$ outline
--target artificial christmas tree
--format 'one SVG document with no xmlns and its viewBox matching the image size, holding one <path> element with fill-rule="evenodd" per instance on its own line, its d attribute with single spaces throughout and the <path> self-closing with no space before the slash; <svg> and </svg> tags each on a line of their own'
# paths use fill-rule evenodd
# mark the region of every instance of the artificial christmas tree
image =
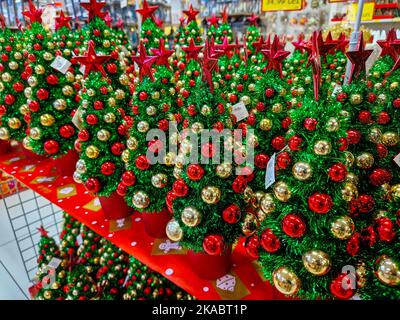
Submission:
<svg viewBox="0 0 400 320">
<path fill-rule="evenodd" d="M 226 37 L 228 41 L 228 43 L 233 43 L 234 39 L 233 40 L 233 35 L 232 28 L 228 20 L 229 15 L 228 14 L 227 8 L 225 5 L 223 12 L 221 12 L 221 23 L 218 27 L 216 33 L 215 41 L 219 44 L 223 42 Z"/>
<path fill-rule="evenodd" d="M 79 245 L 77 241 L 77 238 L 79 234 L 81 226 L 81 223 L 70 215 L 65 212 L 63 213 L 64 221 L 63 229 L 60 235 L 60 250 L 64 253 L 69 256 L 76 254 Z"/>
<path fill-rule="evenodd" d="M 192 38 L 194 42 L 197 46 L 203 42 L 201 35 L 200 27 L 199 26 L 196 20 L 196 16 L 198 15 L 199 11 L 193 8 L 191 3 L 188 10 L 184 10 L 183 12 L 187 17 L 187 21 L 186 25 L 184 29 L 184 34 L 180 39 L 179 44 L 182 45 L 187 45 L 191 42 Z"/>
</svg>

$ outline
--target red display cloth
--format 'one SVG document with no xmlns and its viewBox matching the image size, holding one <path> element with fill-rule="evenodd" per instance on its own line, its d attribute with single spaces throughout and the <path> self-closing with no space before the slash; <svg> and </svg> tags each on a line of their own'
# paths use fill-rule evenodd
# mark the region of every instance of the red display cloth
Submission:
<svg viewBox="0 0 400 320">
<path fill-rule="evenodd" d="M 247 257 L 244 252 L 242 240 L 235 246 L 232 255 L 233 266 L 228 274 L 214 281 L 200 279 L 190 269 L 186 255 L 187 251 L 179 246 L 179 243 L 174 243 L 166 239 L 155 239 L 150 237 L 145 233 L 143 224 L 139 214 L 133 214 L 128 222 L 122 221 L 130 228 L 116 228 L 120 231 L 110 232 L 110 222 L 104 218 L 98 198 L 91 196 L 81 184 L 76 184 L 70 176 L 58 176 L 51 159 L 32 160 L 26 159 L 22 152 L 18 152 L 0 156 L 0 169 L 9 174 L 33 190 L 61 208 L 100 235 L 104 237 L 151 268 L 160 273 L 199 299 L 247 299 L 285 299 L 285 297 L 275 290 L 263 277 L 258 264 Z M 111 226 L 111 230 L 116 230 L 115 226 Z"/>
</svg>

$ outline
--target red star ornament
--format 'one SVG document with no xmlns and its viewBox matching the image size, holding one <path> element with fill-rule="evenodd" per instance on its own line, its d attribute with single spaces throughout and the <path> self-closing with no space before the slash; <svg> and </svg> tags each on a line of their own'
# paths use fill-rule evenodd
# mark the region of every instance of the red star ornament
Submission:
<svg viewBox="0 0 400 320">
<path fill-rule="evenodd" d="M 398 42 L 395 29 L 391 29 L 387 34 L 387 36 L 386 40 L 378 40 L 377 43 L 382 49 L 380 56 L 382 57 L 388 55 L 395 61 L 396 61 L 398 56 L 398 52 L 396 51 L 396 42 Z M 397 45 L 400 49 L 400 41 Z"/>
<path fill-rule="evenodd" d="M 229 15 L 227 10 L 227 6 L 225 6 L 223 12 L 221 12 L 221 15 L 222 23 L 226 24 L 227 22 L 228 24 L 228 19 Z"/>
<path fill-rule="evenodd" d="M 208 38 L 205 44 L 205 48 L 203 57 L 202 66 L 203 76 L 203 80 L 207 82 L 208 83 L 210 88 L 210 92 L 213 92 L 212 73 L 217 67 L 218 65 L 218 59 L 212 56 L 211 48 L 209 42 Z"/>
<path fill-rule="evenodd" d="M 210 24 L 210 26 L 218 27 L 219 19 L 219 18 L 214 15 L 210 18 L 207 18 L 207 20 Z"/>
<path fill-rule="evenodd" d="M 290 53 L 290 52 L 283 50 L 280 43 L 279 36 L 275 35 L 273 42 L 269 49 L 264 49 L 263 48 L 262 53 L 266 58 L 268 62 L 267 69 L 270 70 L 274 70 L 278 71 L 281 78 L 282 78 L 282 62 Z"/>
<path fill-rule="evenodd" d="M 189 10 L 184 10 L 183 12 L 187 17 L 187 23 L 190 23 L 192 21 L 196 21 L 196 17 L 197 15 L 200 11 L 193 9 L 192 3 L 191 5 L 190 3 Z"/>
<path fill-rule="evenodd" d="M 115 25 L 116 28 L 123 29 L 124 27 L 124 20 L 123 22 L 122 18 L 118 18 L 118 19 Z"/>
<path fill-rule="evenodd" d="M 174 52 L 174 50 L 171 50 L 165 49 L 165 43 L 163 38 L 161 38 L 159 43 L 159 47 L 157 48 L 152 48 L 150 49 L 156 58 L 156 65 L 163 65 L 169 68 L 170 68 L 170 65 L 168 59 Z"/>
<path fill-rule="evenodd" d="M 43 10 L 41 9 L 37 9 L 32 1 L 33 0 L 29 0 L 29 11 L 25 11 L 21 13 L 25 16 L 25 17 L 29 19 L 30 23 L 39 22 L 37 23 L 42 23 L 42 18 L 41 18 Z"/>
<path fill-rule="evenodd" d="M 87 3 L 80 3 L 81 7 L 88 11 L 88 20 L 90 21 L 96 17 L 98 17 L 102 19 L 104 19 L 107 13 L 101 11 L 102 9 L 106 4 L 105 2 L 97 2 L 97 0 L 91 0 Z"/>
<path fill-rule="evenodd" d="M 258 25 L 258 21 L 259 17 L 253 13 L 250 17 L 247 18 L 248 23 L 249 21 L 250 26 L 256 26 Z"/>
<path fill-rule="evenodd" d="M 56 31 L 63 27 L 66 27 L 71 30 L 70 20 L 71 22 L 72 18 L 70 17 L 66 17 L 63 11 L 61 11 L 59 17 L 56 17 L 55 19 L 56 23 L 55 28 Z"/>
<path fill-rule="evenodd" d="M 228 38 L 225 36 L 222 44 L 216 46 L 217 49 L 223 52 L 223 54 L 228 55 L 226 56 L 231 57 L 232 55 L 232 51 L 235 47 L 235 45 L 231 44 L 228 43 Z"/>
<path fill-rule="evenodd" d="M 143 44 L 143 42 L 141 42 L 139 46 L 139 56 L 134 57 L 132 58 L 135 63 L 139 66 L 139 73 L 140 81 L 142 81 L 143 77 L 144 76 L 149 76 L 149 77 L 153 82 L 154 80 L 154 76 L 152 68 L 152 66 L 156 61 L 157 57 L 153 56 L 148 56 L 146 52 L 146 50 Z"/>
<path fill-rule="evenodd" d="M 40 227 L 36 229 L 39 231 L 40 235 L 44 237 L 48 237 L 48 231 L 43 228 L 45 227 L 41 226 Z"/>
<path fill-rule="evenodd" d="M 5 27 L 5 20 L 3 15 L 0 15 L 0 25 L 3 30 Z"/>
<path fill-rule="evenodd" d="M 346 52 L 349 42 L 350 41 L 346 38 L 346 34 L 345 33 L 341 33 L 341 34 L 337 40 L 338 44 L 337 45 L 337 49 L 343 52 Z"/>
<path fill-rule="evenodd" d="M 311 38 L 311 49 L 309 57 L 307 63 L 306 67 L 311 64 L 313 73 L 314 98 L 317 102 L 319 99 L 319 90 L 321 83 L 321 73 L 322 75 L 321 59 L 319 51 L 318 36 L 317 32 L 314 32 Z"/>
<path fill-rule="evenodd" d="M 107 13 L 104 19 L 105 22 L 108 27 L 112 28 L 112 22 L 113 20 L 109 13 Z"/>
<path fill-rule="evenodd" d="M 359 77 L 361 73 L 366 73 L 366 63 L 371 54 L 372 54 L 373 50 L 365 50 L 365 45 L 363 39 L 363 34 L 361 31 L 358 43 L 358 47 L 356 50 L 347 52 L 346 55 L 351 62 L 352 64 L 351 71 L 349 79 L 349 84 L 355 78 Z"/>
<path fill-rule="evenodd" d="M 258 40 L 258 41 L 252 43 L 252 45 L 255 49 L 255 53 L 261 52 L 265 47 L 264 37 L 261 35 Z"/>
<path fill-rule="evenodd" d="M 299 50 L 302 54 L 304 52 L 305 40 L 304 42 L 305 37 L 303 33 L 299 33 L 301 34 L 299 35 L 297 41 L 293 41 L 292 44 L 295 48 L 295 50 Z"/>
<path fill-rule="evenodd" d="M 202 50 L 203 46 L 199 46 L 195 45 L 194 41 L 195 40 L 191 39 L 188 47 L 182 47 L 182 50 L 186 53 L 186 57 L 187 61 L 193 60 L 198 61 L 200 61 L 199 60 L 198 56 L 200 51 Z"/>
<path fill-rule="evenodd" d="M 85 56 L 79 56 L 75 57 L 75 60 L 81 64 L 85 66 L 85 70 L 84 77 L 85 78 L 92 72 L 100 72 L 105 78 L 106 74 L 106 73 L 103 67 L 103 66 L 107 61 L 111 59 L 111 56 L 107 55 L 97 55 L 95 49 L 95 45 L 94 43 L 91 39 L 88 44 L 88 50 Z"/>
<path fill-rule="evenodd" d="M 140 14 L 142 17 L 142 22 L 144 22 L 147 18 L 151 18 L 155 22 L 154 13 L 158 8 L 158 6 L 149 6 L 146 0 L 144 0 L 143 3 L 143 7 L 139 9 L 136 9 L 136 12 Z"/>
<path fill-rule="evenodd" d="M 181 17 L 179 18 L 180 24 L 180 26 L 183 27 L 186 19 L 184 18 L 186 17 Z"/>
</svg>

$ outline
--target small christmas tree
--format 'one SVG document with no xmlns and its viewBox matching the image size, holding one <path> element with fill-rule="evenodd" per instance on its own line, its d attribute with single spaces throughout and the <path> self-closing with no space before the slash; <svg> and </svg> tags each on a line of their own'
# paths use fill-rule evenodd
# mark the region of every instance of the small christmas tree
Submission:
<svg viewBox="0 0 400 320">
<path fill-rule="evenodd" d="M 196 20 L 196 16 L 198 15 L 199 11 L 195 9 L 194 10 L 191 3 L 188 10 L 184 10 L 183 12 L 187 17 L 187 23 L 184 29 L 184 33 L 183 37 L 180 38 L 180 44 L 183 45 L 188 45 L 193 38 L 194 43 L 197 45 L 201 44 L 203 41 L 201 35 L 200 27 L 199 26 Z"/>
<path fill-rule="evenodd" d="M 81 226 L 81 223 L 70 215 L 65 212 L 63 213 L 64 221 L 63 229 L 60 235 L 60 250 L 64 253 L 69 256 L 76 254 L 78 248 L 77 237 L 79 234 Z"/>
<path fill-rule="evenodd" d="M 228 43 L 233 43 L 234 39 L 233 38 L 233 34 L 231 25 L 228 20 L 229 16 L 227 11 L 227 7 L 225 5 L 223 12 L 221 12 L 221 23 L 217 28 L 215 41 L 219 44 L 223 42 L 225 38 L 228 40 Z"/>
<path fill-rule="evenodd" d="M 160 39 L 165 39 L 164 34 L 162 30 L 156 23 L 154 15 L 155 12 L 158 8 L 158 6 L 149 6 L 146 0 L 143 0 L 143 7 L 135 11 L 142 16 L 141 33 L 140 39 L 142 40 L 144 44 L 146 49 L 155 48 L 159 46 Z"/>
</svg>

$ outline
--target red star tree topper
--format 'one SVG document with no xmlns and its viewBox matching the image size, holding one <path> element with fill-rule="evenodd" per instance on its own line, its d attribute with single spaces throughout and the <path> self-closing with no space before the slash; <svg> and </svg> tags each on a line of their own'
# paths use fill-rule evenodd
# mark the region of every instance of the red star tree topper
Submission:
<svg viewBox="0 0 400 320">
<path fill-rule="evenodd" d="M 352 64 L 351 70 L 349 78 L 349 84 L 355 78 L 359 77 L 361 73 L 366 73 L 366 63 L 371 54 L 372 54 L 373 50 L 365 50 L 365 45 L 363 39 L 363 34 L 361 31 L 356 51 L 347 51 L 346 55 Z"/>
<path fill-rule="evenodd" d="M 223 12 L 221 12 L 221 15 L 222 23 L 228 23 L 228 19 L 229 15 L 227 10 L 227 6 L 225 6 Z"/>
<path fill-rule="evenodd" d="M 115 28 L 123 29 L 124 27 L 124 22 L 121 17 L 119 18 L 118 19 L 115 25 L 117 27 Z"/>
<path fill-rule="evenodd" d="M 202 62 L 203 80 L 207 82 L 208 83 L 210 87 L 210 91 L 213 92 L 212 73 L 217 67 L 218 65 L 218 59 L 212 56 L 211 46 L 210 48 L 209 40 L 207 39 L 205 44 L 205 48 Z"/>
<path fill-rule="evenodd" d="M 143 44 L 143 42 L 140 42 L 139 49 L 139 56 L 136 56 L 132 58 L 134 62 L 138 65 L 139 69 L 139 73 L 140 81 L 142 81 L 144 75 L 145 76 L 149 76 L 149 77 L 153 82 L 154 80 L 154 76 L 152 68 L 153 65 L 156 61 L 157 57 L 155 56 L 149 56 L 147 55 L 146 50 Z"/>
<path fill-rule="evenodd" d="M 28 18 L 31 24 L 35 22 L 42 23 L 42 18 L 41 18 L 43 10 L 41 9 L 37 9 L 32 1 L 33 0 L 29 0 L 29 11 L 25 11 L 21 13 L 26 17 L 27 18 Z"/>
<path fill-rule="evenodd" d="M 196 17 L 199 12 L 198 10 L 193 9 L 192 4 L 190 4 L 189 9 L 190 10 L 184 10 L 183 12 L 187 17 L 187 23 L 190 23 L 192 21 L 196 21 Z"/>
<path fill-rule="evenodd" d="M 346 38 L 346 34 L 345 33 L 341 33 L 341 34 L 337 40 L 338 44 L 337 45 L 337 49 L 343 52 L 346 52 L 348 44 L 349 44 L 349 40 Z"/>
<path fill-rule="evenodd" d="M 95 45 L 94 43 L 91 39 L 88 44 L 88 50 L 85 56 L 79 56 L 75 57 L 75 60 L 81 64 L 85 66 L 85 70 L 84 77 L 85 79 L 92 71 L 96 72 L 100 72 L 105 78 L 106 74 L 106 73 L 103 66 L 109 59 L 110 61 L 111 56 L 107 55 L 97 55 L 95 49 Z"/>
<path fill-rule="evenodd" d="M 323 40 L 322 32 L 320 31 L 318 32 L 314 32 L 312 36 L 313 37 L 315 37 L 314 34 L 316 34 L 316 41 L 318 48 L 319 54 L 326 62 L 326 55 L 333 49 L 338 45 L 334 41 L 332 42 L 328 42 Z M 310 41 L 305 43 L 304 49 L 308 52 L 309 56 L 311 53 L 313 44 L 312 43 L 313 40 Z"/>
<path fill-rule="evenodd" d="M 250 17 L 247 18 L 248 23 L 249 21 L 250 26 L 256 26 L 258 25 L 258 21 L 259 17 L 253 13 Z"/>
<path fill-rule="evenodd" d="M 93 18 L 98 17 L 102 19 L 104 19 L 107 13 L 101 11 L 106 4 L 105 2 L 97 2 L 97 0 L 91 0 L 87 3 L 80 3 L 81 7 L 88 11 L 88 19 L 90 22 Z"/>
<path fill-rule="evenodd" d="M 40 235 L 44 237 L 48 237 L 48 233 L 47 230 L 45 230 L 43 226 L 40 226 L 37 230 L 39 231 Z"/>
<path fill-rule="evenodd" d="M 319 99 L 319 90 L 321 82 L 321 76 L 322 72 L 321 63 L 321 59 L 319 51 L 318 37 L 318 33 L 314 32 L 311 38 L 311 47 L 309 57 L 307 63 L 307 68 L 311 63 L 313 74 L 314 96 L 315 100 L 318 101 Z"/>
<path fill-rule="evenodd" d="M 235 45 L 233 44 L 229 44 L 228 42 L 228 38 L 225 36 L 223 40 L 223 43 L 219 45 L 216 45 L 216 48 L 224 53 L 222 54 L 224 55 L 231 56 L 232 51 L 235 47 Z"/>
<path fill-rule="evenodd" d="M 271 70 L 275 70 L 279 72 L 280 77 L 282 78 L 282 62 L 290 53 L 290 52 L 283 50 L 278 36 L 276 34 L 274 38 L 274 39 L 269 49 L 264 49 L 263 48 L 262 53 L 266 58 L 268 62 L 267 69 Z"/>
<path fill-rule="evenodd" d="M 104 19 L 105 22 L 108 27 L 112 28 L 112 22 L 113 20 L 108 11 Z"/>
<path fill-rule="evenodd" d="M 202 50 L 203 46 L 199 45 L 200 46 L 195 45 L 194 41 L 195 40 L 191 39 L 188 47 L 182 47 L 182 50 L 186 53 L 186 57 L 187 61 L 193 60 L 198 61 L 200 61 L 199 60 L 198 56 L 200 51 Z"/>
<path fill-rule="evenodd" d="M 159 43 L 159 47 L 157 48 L 152 48 L 150 49 L 156 58 L 156 65 L 163 65 L 169 68 L 170 68 L 170 64 L 168 60 L 168 59 L 174 52 L 174 50 L 171 50 L 165 49 L 165 43 L 163 38 L 161 38 Z"/>
<path fill-rule="evenodd" d="M 295 48 L 295 49 L 300 51 L 302 54 L 304 51 L 304 47 L 306 46 L 305 37 L 303 33 L 300 33 L 298 37 L 297 41 L 293 41 L 292 44 Z"/>
<path fill-rule="evenodd" d="M 70 17 L 66 17 L 63 11 L 61 11 L 59 17 L 56 17 L 55 19 L 56 23 L 55 28 L 56 31 L 63 27 L 66 27 L 71 30 L 70 20 L 71 22 L 72 18 Z"/>
<path fill-rule="evenodd" d="M 386 40 L 378 40 L 377 43 L 382 49 L 380 56 L 382 57 L 388 55 L 395 61 L 397 60 L 398 54 L 396 48 L 400 49 L 400 40 L 397 40 L 396 33 L 395 29 L 393 27 L 387 34 Z"/>
<path fill-rule="evenodd" d="M 210 24 L 210 26 L 218 27 L 219 19 L 219 18 L 214 15 L 210 18 L 207 18 L 207 20 Z"/>
<path fill-rule="evenodd" d="M 144 0 L 143 3 L 143 7 L 139 9 L 136 9 L 136 12 L 140 14 L 142 18 L 142 22 L 144 22 L 147 18 L 151 18 L 155 22 L 154 13 L 158 8 L 158 6 L 149 6 L 146 0 Z"/>
<path fill-rule="evenodd" d="M 252 43 L 252 45 L 255 49 L 255 53 L 261 52 L 265 47 L 265 41 L 263 35 L 261 35 L 258 40 L 258 41 Z"/>
</svg>

